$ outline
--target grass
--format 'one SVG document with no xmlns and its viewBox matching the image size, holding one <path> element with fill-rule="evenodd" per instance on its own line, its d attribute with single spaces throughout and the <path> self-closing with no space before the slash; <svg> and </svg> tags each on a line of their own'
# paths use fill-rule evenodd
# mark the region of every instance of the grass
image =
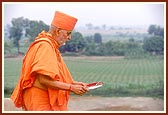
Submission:
<svg viewBox="0 0 168 115">
<path fill-rule="evenodd" d="M 164 72 L 164 64 L 162 59 L 158 59 L 153 58 L 155 59 L 141 59 L 137 60 L 137 59 L 132 60 L 126 59 L 121 59 L 113 60 L 115 59 L 107 60 L 94 60 L 94 61 L 83 59 L 85 60 L 74 60 L 68 61 L 70 60 L 65 60 L 70 69 L 71 72 L 75 80 L 87 82 L 102 81 L 105 83 L 104 87 L 91 92 L 90 94 L 96 95 L 95 94 L 106 96 L 112 95 L 113 96 L 124 95 L 122 96 L 129 95 L 135 95 L 156 96 L 157 92 L 153 92 L 156 91 L 161 91 L 162 93 L 161 95 L 163 95 L 163 90 Z"/>
<path fill-rule="evenodd" d="M 103 87 L 89 92 L 87 95 L 113 96 L 146 96 L 163 97 L 164 93 L 164 63 L 163 59 L 159 58 L 139 59 L 131 59 L 133 60 L 123 58 L 115 59 L 111 57 L 106 58 L 92 58 L 86 57 L 88 58 L 70 57 L 64 57 L 65 62 L 67 65 L 72 75 L 74 80 L 78 81 L 82 81 L 88 83 L 97 81 L 101 81 L 105 83 Z M 21 66 L 21 59 L 4 59 L 4 82 L 5 96 L 8 96 L 11 92 L 15 86 L 19 78 Z"/>
<path fill-rule="evenodd" d="M 8 95 L 9 95 L 17 83 L 17 82 L 19 78 L 21 66 L 21 59 L 17 58 L 16 59 L 10 58 L 8 59 L 4 59 L 4 93 Z"/>
</svg>

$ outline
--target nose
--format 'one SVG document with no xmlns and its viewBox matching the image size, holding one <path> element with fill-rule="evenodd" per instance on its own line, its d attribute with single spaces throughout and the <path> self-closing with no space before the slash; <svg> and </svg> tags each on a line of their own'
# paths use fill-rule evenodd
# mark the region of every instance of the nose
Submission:
<svg viewBox="0 0 168 115">
<path fill-rule="evenodd" d="M 67 39 L 70 40 L 71 40 L 71 35 L 67 36 Z"/>
</svg>

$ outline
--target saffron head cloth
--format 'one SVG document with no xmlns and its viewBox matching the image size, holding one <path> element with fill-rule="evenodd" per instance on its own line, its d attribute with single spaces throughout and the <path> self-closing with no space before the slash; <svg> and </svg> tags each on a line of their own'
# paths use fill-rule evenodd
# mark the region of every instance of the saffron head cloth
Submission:
<svg viewBox="0 0 168 115">
<path fill-rule="evenodd" d="M 56 11 L 54 17 L 52 21 L 52 25 L 56 26 L 56 27 L 70 31 L 72 31 L 73 30 L 78 19 L 74 17 L 67 14 L 63 13 L 59 11 Z"/>
</svg>

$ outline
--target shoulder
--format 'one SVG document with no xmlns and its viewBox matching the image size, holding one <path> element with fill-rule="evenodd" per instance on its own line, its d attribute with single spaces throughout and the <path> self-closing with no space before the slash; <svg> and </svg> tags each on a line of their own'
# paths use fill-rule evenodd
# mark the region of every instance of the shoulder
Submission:
<svg viewBox="0 0 168 115">
<path fill-rule="evenodd" d="M 53 43 L 47 38 L 40 38 L 39 40 L 35 40 L 34 44 L 39 47 L 42 48 L 52 48 L 53 47 Z"/>
</svg>

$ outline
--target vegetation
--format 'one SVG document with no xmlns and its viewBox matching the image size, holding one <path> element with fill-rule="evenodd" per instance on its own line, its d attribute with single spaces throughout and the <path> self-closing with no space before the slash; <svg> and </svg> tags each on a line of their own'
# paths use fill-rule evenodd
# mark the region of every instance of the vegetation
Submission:
<svg viewBox="0 0 168 115">
<path fill-rule="evenodd" d="M 102 88 L 98 89 L 92 91 L 85 95 L 113 96 L 146 96 L 159 97 L 163 98 L 164 94 L 164 64 L 163 57 L 152 57 L 141 59 L 136 59 L 132 60 L 123 58 L 103 57 L 63 57 L 72 75 L 74 80 L 81 81 L 88 83 L 97 81 L 101 81 L 104 82 L 104 86 Z M 19 78 L 21 66 L 21 59 L 17 58 L 6 58 L 4 61 L 4 87 L 5 97 L 9 96 L 11 93 L 17 82 Z"/>
<path fill-rule="evenodd" d="M 141 56 L 141 53 L 145 54 L 146 53 L 163 55 L 164 53 L 164 29 L 159 26 L 155 25 L 150 25 L 148 29 L 148 34 L 146 35 L 142 35 L 140 36 L 144 38 L 142 40 L 136 39 L 140 37 L 139 33 L 138 35 L 137 33 L 136 36 L 129 35 L 128 37 L 126 33 L 116 33 L 114 37 L 120 37 L 124 39 L 127 37 L 127 41 L 119 40 L 115 41 L 111 40 L 109 41 L 103 42 L 103 35 L 100 34 L 102 33 L 96 33 L 93 35 L 89 36 L 85 35 L 85 37 L 79 32 L 74 31 L 72 35 L 72 40 L 68 42 L 67 43 L 66 45 L 61 47 L 60 50 L 63 53 L 69 52 L 74 53 L 79 53 L 80 55 L 97 56 L 119 56 L 136 57 Z M 9 27 L 8 33 L 9 31 L 9 38 L 12 38 L 14 46 L 18 48 L 18 55 L 20 52 L 20 46 L 21 48 L 20 41 L 22 37 L 24 39 L 28 37 L 30 44 L 38 34 L 39 33 L 43 30 L 48 30 L 49 28 L 50 27 L 41 21 L 34 21 L 26 19 L 22 17 L 11 20 L 12 21 L 12 25 L 13 26 Z M 10 53 L 10 48 L 12 48 L 7 42 L 5 45 L 5 51 L 9 51 Z M 87 24 L 87 26 L 89 30 L 88 31 L 93 28 L 93 24 Z M 104 24 L 103 28 L 106 29 L 106 27 Z"/>
<path fill-rule="evenodd" d="M 14 46 L 18 48 L 18 54 L 23 53 L 21 52 L 20 51 L 20 42 L 19 42 L 23 36 L 25 37 L 29 37 L 30 42 L 34 41 L 34 39 L 38 34 L 40 32 L 43 30 L 48 30 L 49 28 L 50 27 L 41 21 L 37 22 L 39 21 L 33 21 L 26 19 L 22 18 L 24 17 L 18 17 L 20 18 L 16 18 L 12 19 L 12 25 L 13 26 L 9 27 L 9 38 L 13 40 L 13 42 Z"/>
<path fill-rule="evenodd" d="M 23 18 L 19 18 L 17 19 L 13 19 L 12 22 L 12 26 L 9 31 L 10 35 L 9 37 L 10 39 L 13 38 L 13 42 L 14 46 L 16 46 L 18 49 L 18 55 L 20 51 L 19 47 L 20 48 L 19 40 L 21 39 L 22 33 L 22 24 L 24 23 L 21 23 L 22 19 Z"/>
<path fill-rule="evenodd" d="M 111 34 L 105 35 L 96 31 L 93 35 L 83 35 L 82 33 L 75 31 L 72 34 L 72 40 L 68 42 L 65 46 L 60 47 L 60 50 L 63 55 L 72 75 L 75 80 L 80 81 L 87 82 L 102 81 L 105 83 L 104 87 L 95 90 L 88 93 L 87 95 L 115 96 L 148 96 L 163 97 L 164 93 L 164 33 L 164 29 L 159 26 L 155 25 L 150 25 L 146 34 L 136 33 L 132 34 L 128 33 L 117 32 L 112 35 Z M 7 28 L 5 32 L 4 49 L 5 57 L 8 55 L 14 55 L 16 56 L 21 53 L 25 53 L 27 49 L 30 44 L 38 34 L 40 32 L 43 30 L 48 30 L 50 27 L 41 21 L 34 21 L 26 19 L 21 17 L 12 20 L 12 25 Z M 21 66 L 21 58 L 5 58 L 4 61 L 4 88 L 5 96 L 10 95 L 17 82 L 19 78 Z M 88 31 L 90 31 L 94 28 L 92 24 L 85 25 L 88 27 Z M 121 56 L 125 58 L 113 59 L 112 56 Z M 99 57 L 92 59 L 92 56 L 102 56 L 100 60 Z M 106 26 L 103 24 L 102 28 L 107 30 Z M 108 37 L 110 39 L 105 41 L 104 37 Z M 82 56 L 91 56 L 86 59 Z M 73 56 L 67 59 L 66 56 Z"/>
<path fill-rule="evenodd" d="M 64 46 L 60 48 L 60 51 L 63 53 L 67 52 L 71 52 L 78 53 L 83 51 L 84 47 L 86 47 L 86 43 L 81 33 L 77 32 L 74 32 L 72 35 L 73 40 L 71 40 Z"/>
</svg>

